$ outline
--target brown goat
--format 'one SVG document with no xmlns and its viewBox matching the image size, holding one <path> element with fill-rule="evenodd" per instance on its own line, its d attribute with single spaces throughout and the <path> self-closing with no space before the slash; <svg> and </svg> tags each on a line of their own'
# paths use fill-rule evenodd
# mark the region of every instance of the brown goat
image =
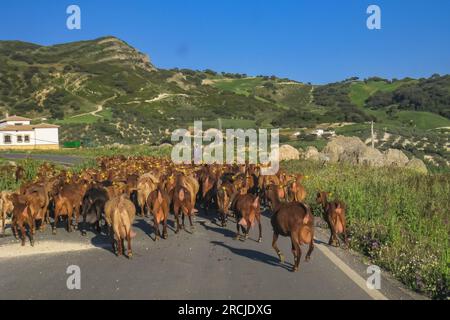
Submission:
<svg viewBox="0 0 450 320">
<path fill-rule="evenodd" d="M 34 221 L 40 221 L 39 231 L 43 231 L 45 229 L 48 211 L 49 201 L 50 203 L 48 192 L 44 185 L 36 184 L 25 190 L 24 194 L 28 202 Z"/>
<path fill-rule="evenodd" d="M 242 240 L 248 239 L 248 235 L 251 227 L 252 227 L 255 220 L 258 222 L 259 232 L 258 242 L 262 242 L 262 228 L 261 223 L 260 202 L 259 197 L 251 194 L 241 194 L 243 193 L 237 195 L 232 205 L 232 209 L 235 213 L 236 221 L 237 234 L 235 238 L 236 240 L 241 239 L 240 230 L 241 227 L 244 234 L 244 239 Z"/>
<path fill-rule="evenodd" d="M 154 222 L 155 237 L 155 241 L 158 240 L 161 236 L 159 225 L 162 221 L 163 225 L 163 232 L 162 237 L 166 240 L 168 236 L 167 227 L 167 221 L 170 209 L 170 198 L 168 193 L 159 186 L 158 189 L 152 192 L 149 196 L 147 200 L 147 205 L 153 216 Z"/>
<path fill-rule="evenodd" d="M 18 238 L 18 228 L 20 228 L 21 234 L 21 242 L 22 246 L 25 246 L 25 237 L 26 233 L 25 224 L 27 224 L 29 228 L 29 234 L 31 246 L 34 246 L 34 220 L 30 209 L 27 203 L 25 196 L 20 195 L 16 194 L 12 194 L 11 198 L 14 207 L 13 211 L 12 220 L 12 228 L 13 234 L 16 239 Z"/>
<path fill-rule="evenodd" d="M 2 234 L 4 237 L 5 233 L 5 222 L 8 215 L 8 214 L 12 214 L 14 208 L 11 196 L 12 196 L 12 192 L 2 191 L 0 194 L 0 213 L 2 221 Z"/>
<path fill-rule="evenodd" d="M 344 242 L 348 247 L 348 237 L 346 229 L 346 219 L 345 215 L 346 211 L 346 207 L 344 203 L 340 201 L 335 200 L 330 202 L 328 200 L 328 193 L 324 192 L 319 192 L 316 199 L 317 203 L 322 205 L 326 221 L 330 229 L 331 234 L 330 236 L 329 245 L 336 246 L 340 246 L 340 242 L 338 237 L 339 233 L 344 235 Z"/>
<path fill-rule="evenodd" d="M 309 261 L 312 252 L 314 248 L 314 218 L 309 207 L 302 203 L 293 202 L 289 203 L 283 203 L 277 206 L 277 208 L 271 218 L 271 222 L 274 232 L 272 245 L 283 264 L 284 258 L 276 243 L 280 235 L 291 238 L 292 250 L 295 262 L 294 261 L 293 272 L 298 271 L 301 258 L 301 244 L 309 244 L 309 249 L 307 254 L 305 260 Z"/>
<path fill-rule="evenodd" d="M 57 225 L 59 216 L 67 216 L 67 228 L 68 232 L 72 232 L 72 218 L 75 214 L 75 220 L 76 226 L 78 225 L 80 213 L 80 209 L 85 191 L 86 187 L 82 185 L 74 184 L 65 184 L 61 189 L 59 193 L 55 198 L 54 222 L 53 229 L 53 234 L 57 234 Z"/>
<path fill-rule="evenodd" d="M 178 185 L 173 189 L 172 194 L 172 198 L 174 213 L 176 220 L 176 229 L 175 233 L 178 233 L 180 230 L 185 228 L 185 216 L 188 216 L 190 224 L 192 230 L 196 229 L 195 228 L 192 221 L 192 217 L 194 213 L 195 198 L 193 199 L 190 191 L 186 188 L 182 186 Z M 179 216 L 182 215 L 182 225 L 180 225 Z"/>
<path fill-rule="evenodd" d="M 105 219 L 112 232 L 112 243 L 113 251 L 118 256 L 125 254 L 124 249 L 124 241 L 127 240 L 128 247 L 127 250 L 127 256 L 130 260 L 133 255 L 131 244 L 131 239 L 136 235 L 132 230 L 132 225 L 135 219 L 136 213 L 135 205 L 128 199 L 126 194 L 124 194 L 119 197 L 114 198 L 108 201 L 105 205 Z M 117 252 L 116 249 L 116 241 L 117 243 Z"/>
</svg>

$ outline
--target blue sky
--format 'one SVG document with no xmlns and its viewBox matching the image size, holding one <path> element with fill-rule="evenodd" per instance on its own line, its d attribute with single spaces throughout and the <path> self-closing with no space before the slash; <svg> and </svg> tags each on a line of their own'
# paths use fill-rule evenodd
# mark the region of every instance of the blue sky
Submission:
<svg viewBox="0 0 450 320">
<path fill-rule="evenodd" d="M 38 0 L 0 0 L 0 40 L 22 40 L 46 45 L 113 35 L 121 38 L 150 56 L 153 63 L 159 68 L 170 68 L 174 67 L 246 73 L 250 75 L 276 75 L 306 82 L 321 83 L 336 81 L 352 76 L 366 77 L 375 75 L 389 78 L 422 77 L 436 73 L 445 74 L 450 73 L 450 0 L 419 1 L 392 0 L 224 0 Z M 70 31 L 66 28 L 66 7 L 71 4 L 80 5 L 82 13 L 82 30 Z M 366 28 L 366 9 L 371 4 L 380 5 L 382 12 L 382 30 L 371 31 Z"/>
</svg>

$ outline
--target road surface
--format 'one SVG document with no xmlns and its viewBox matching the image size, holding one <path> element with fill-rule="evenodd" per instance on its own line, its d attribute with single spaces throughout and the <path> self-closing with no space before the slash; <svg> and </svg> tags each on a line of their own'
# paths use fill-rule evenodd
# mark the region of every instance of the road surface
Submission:
<svg viewBox="0 0 450 320">
<path fill-rule="evenodd" d="M 196 219 L 196 228 L 193 234 L 183 231 L 176 235 L 173 231 L 173 216 L 169 222 L 169 238 L 155 243 L 151 219 L 138 218 L 133 228 L 138 234 L 133 243 L 134 256 L 132 260 L 122 257 L 116 257 L 111 251 L 109 237 L 89 232 L 87 237 L 83 237 L 76 231 L 70 234 L 66 232 L 61 223 L 56 236 L 51 235 L 50 230 L 38 234 L 34 249 L 28 242 L 24 248 L 10 235 L 0 240 L 0 299 L 259 299 L 404 299 L 421 298 L 404 289 L 395 281 L 382 275 L 381 290 L 369 290 L 365 284 L 367 266 L 363 265 L 358 257 L 345 250 L 330 248 L 321 242 L 327 239 L 328 231 L 316 228 L 316 248 L 309 263 L 302 260 L 299 273 L 289 272 L 293 261 L 288 238 L 279 238 L 279 246 L 286 256 L 286 262 L 281 265 L 271 245 L 272 234 L 268 214 L 263 217 L 263 243 L 256 243 L 257 227 L 251 230 L 249 239 L 245 242 L 233 239 L 235 224 L 231 221 L 226 229 L 216 225 L 212 216 L 199 215 Z M 66 284 L 68 276 L 67 268 L 72 265 L 80 266 L 81 273 L 81 290 L 69 290 Z"/>
<path fill-rule="evenodd" d="M 39 154 L 17 153 L 10 153 L 2 152 L 0 154 L 0 158 L 4 158 L 12 161 L 17 160 L 31 158 L 29 159 L 41 160 L 69 166 L 80 164 L 86 159 L 81 157 L 65 155 L 51 154 Z"/>
<path fill-rule="evenodd" d="M 235 224 L 231 221 L 225 229 L 215 223 L 213 214 L 209 215 L 201 214 L 196 220 L 196 228 L 193 234 L 183 231 L 179 234 L 174 234 L 173 215 L 169 219 L 169 239 L 155 242 L 151 219 L 138 218 L 133 226 L 138 235 L 133 241 L 134 258 L 130 260 L 123 257 L 118 258 L 111 251 L 109 237 L 89 232 L 87 237 L 83 237 L 76 231 L 70 234 L 66 232 L 61 222 L 56 236 L 52 235 L 50 230 L 37 234 L 35 248 L 28 243 L 24 248 L 11 235 L 11 230 L 7 227 L 7 236 L 0 239 L 0 299 L 362 299 L 420 299 L 424 298 L 407 290 L 387 274 L 382 271 L 381 290 L 369 290 L 366 285 L 367 269 L 360 256 L 346 250 L 328 247 L 325 243 L 329 236 L 328 230 L 316 227 L 316 245 L 310 262 L 306 263 L 302 260 L 299 273 L 289 272 L 293 262 L 289 239 L 279 237 L 279 246 L 286 258 L 286 262 L 281 265 L 271 245 L 272 234 L 268 212 L 263 214 L 263 243 L 256 243 L 257 228 L 251 230 L 250 239 L 245 242 L 234 240 Z M 70 165 L 82 162 L 84 158 L 62 155 L 32 154 L 32 158 Z M 68 277 L 67 268 L 75 264 L 81 268 L 81 290 L 68 290 L 66 283 Z M 13 160 L 27 158 L 27 154 L 4 154 L 0 156 Z M 306 246 L 302 251 L 306 254 Z M 318 220 L 318 225 L 324 225 Z"/>
</svg>

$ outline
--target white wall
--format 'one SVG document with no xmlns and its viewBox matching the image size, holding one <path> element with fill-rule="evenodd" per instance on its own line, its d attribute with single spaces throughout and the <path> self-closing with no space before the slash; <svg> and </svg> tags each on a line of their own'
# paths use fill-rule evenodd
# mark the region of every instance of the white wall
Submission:
<svg viewBox="0 0 450 320">
<path fill-rule="evenodd" d="M 11 131 L 0 131 L 0 146 L 7 145 L 5 146 L 12 145 L 34 145 L 35 133 L 34 131 L 25 131 L 21 132 Z M 22 143 L 17 143 L 17 136 L 19 135 L 23 136 L 28 135 L 31 137 L 29 143 L 25 143 L 24 138 Z M 4 141 L 4 136 L 6 135 L 10 135 L 11 137 L 12 143 L 10 144 L 5 144 Z"/>
<path fill-rule="evenodd" d="M 30 121 L 5 121 L 7 122 L 0 123 L 0 127 L 16 125 L 16 124 L 25 125 L 29 125 L 30 123 Z"/>
<path fill-rule="evenodd" d="M 58 145 L 59 143 L 59 132 L 58 128 L 36 128 L 35 131 L 35 135 L 36 145 L 51 145 L 55 144 Z"/>
</svg>

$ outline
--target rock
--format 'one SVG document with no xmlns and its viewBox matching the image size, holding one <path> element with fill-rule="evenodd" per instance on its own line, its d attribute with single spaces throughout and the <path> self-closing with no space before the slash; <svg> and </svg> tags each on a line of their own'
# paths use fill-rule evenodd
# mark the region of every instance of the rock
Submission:
<svg viewBox="0 0 450 320">
<path fill-rule="evenodd" d="M 309 145 L 303 155 L 303 157 L 306 161 L 307 160 L 319 161 L 320 159 L 320 154 L 316 147 L 310 146 Z"/>
<path fill-rule="evenodd" d="M 377 149 L 370 147 L 366 147 L 359 155 L 358 160 L 358 164 L 372 166 L 379 167 L 384 166 L 385 162 L 385 158 L 383 154 Z"/>
<path fill-rule="evenodd" d="M 160 145 L 159 148 L 172 148 L 173 147 L 172 144 L 168 143 L 164 143 Z"/>
<path fill-rule="evenodd" d="M 347 162 L 353 164 L 358 164 L 360 155 L 364 153 L 368 147 L 357 137 L 351 137 L 337 136 L 330 141 L 324 149 L 323 152 L 330 160 L 330 162 L 334 163 L 341 162 Z"/>
<path fill-rule="evenodd" d="M 401 151 L 396 149 L 389 149 L 384 152 L 384 155 L 385 159 L 384 164 L 387 166 L 391 166 L 404 167 L 408 164 L 409 160 L 407 156 Z"/>
<path fill-rule="evenodd" d="M 422 160 L 415 158 L 413 158 L 407 163 L 406 167 L 408 168 L 424 174 L 428 174 L 428 170 L 425 164 Z"/>
<path fill-rule="evenodd" d="M 279 161 L 298 160 L 300 159 L 300 152 L 296 149 L 293 147 L 289 145 L 282 145 L 279 149 Z"/>
</svg>

